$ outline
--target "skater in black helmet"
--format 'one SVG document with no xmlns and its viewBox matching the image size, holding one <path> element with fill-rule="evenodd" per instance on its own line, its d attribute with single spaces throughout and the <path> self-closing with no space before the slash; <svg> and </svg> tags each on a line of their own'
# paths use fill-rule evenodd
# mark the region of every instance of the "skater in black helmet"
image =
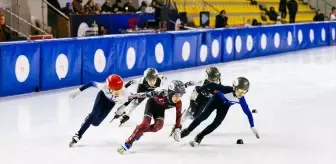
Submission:
<svg viewBox="0 0 336 164">
<path fill-rule="evenodd" d="M 142 78 L 136 80 L 132 80 L 125 84 L 125 88 L 127 88 L 134 84 L 138 84 L 137 91 L 137 93 L 140 93 L 153 91 L 157 88 L 161 87 L 166 83 L 167 79 L 168 78 L 163 75 L 158 73 L 158 71 L 154 68 L 149 68 L 144 71 L 144 74 Z M 132 113 L 136 108 L 145 98 L 140 98 L 142 99 L 137 99 L 129 101 L 125 103 L 121 106 L 119 108 L 126 111 L 126 112 L 122 117 L 120 120 L 120 126 L 129 120 Z"/>
<path fill-rule="evenodd" d="M 249 80 L 243 77 L 239 77 L 233 82 L 233 86 L 225 86 L 218 84 L 212 83 L 196 88 L 197 92 L 200 93 L 207 90 L 212 92 L 213 96 L 212 97 L 207 104 L 204 110 L 189 126 L 189 127 L 181 131 L 181 138 L 188 136 L 200 123 L 207 119 L 214 110 L 216 110 L 216 116 L 212 123 L 205 128 L 204 130 L 197 134 L 194 140 L 190 142 L 190 145 L 194 147 L 199 145 L 204 137 L 214 131 L 222 122 L 225 118 L 228 111 L 231 106 L 235 104 L 240 104 L 244 112 L 247 116 L 249 120 L 250 126 L 255 136 L 259 139 L 259 135 L 257 131 L 254 126 L 254 122 L 252 114 L 245 100 L 244 96 L 249 90 L 250 85 Z"/>
<path fill-rule="evenodd" d="M 187 116 L 188 117 L 192 119 L 196 118 L 203 110 L 205 107 L 205 106 L 212 96 L 212 94 L 206 91 L 200 92 L 199 94 L 196 90 L 196 87 L 198 86 L 202 86 L 206 85 L 210 83 L 214 83 L 219 84 L 221 83 L 221 74 L 217 68 L 212 66 L 213 67 L 208 67 L 206 70 L 206 79 L 198 82 L 197 83 L 195 88 L 191 94 L 189 107 L 185 113 L 184 111 L 184 117 L 183 115 L 184 120 Z M 196 82 L 192 82 L 190 83 L 194 83 Z"/>
</svg>

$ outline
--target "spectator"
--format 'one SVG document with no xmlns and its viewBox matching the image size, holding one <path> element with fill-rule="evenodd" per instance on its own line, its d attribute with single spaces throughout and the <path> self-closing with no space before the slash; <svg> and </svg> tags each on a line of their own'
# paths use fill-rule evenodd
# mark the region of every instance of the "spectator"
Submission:
<svg viewBox="0 0 336 164">
<path fill-rule="evenodd" d="M 101 6 L 100 4 L 96 3 L 94 7 L 95 9 L 95 13 L 97 14 L 101 14 L 102 13 Z"/>
<path fill-rule="evenodd" d="M 280 0 L 279 7 L 279 11 L 281 14 L 281 18 L 284 19 L 286 18 L 287 12 L 286 8 L 287 0 Z"/>
<path fill-rule="evenodd" d="M 142 5 L 138 8 L 137 12 L 140 12 L 145 13 L 146 11 L 146 7 L 147 9 L 148 5 L 146 1 L 142 1 L 141 4 Z M 155 4 L 154 0 L 153 3 Z"/>
<path fill-rule="evenodd" d="M 73 0 L 72 4 L 74 12 L 78 14 L 85 14 L 84 9 L 82 4 L 83 0 Z"/>
<path fill-rule="evenodd" d="M 67 15 L 70 16 L 68 15 L 75 14 L 71 3 L 69 2 L 67 2 L 65 7 L 63 9 L 62 7 L 62 12 Z"/>
<path fill-rule="evenodd" d="M 84 12 L 88 14 L 95 14 L 95 8 L 94 1 L 92 0 L 88 0 L 86 4 L 84 6 Z"/>
<path fill-rule="evenodd" d="M 252 22 L 252 26 L 260 26 L 262 24 L 256 20 L 258 19 L 253 19 Z"/>
<path fill-rule="evenodd" d="M 330 15 L 330 21 L 336 21 L 336 7 L 332 7 L 332 13 Z"/>
<path fill-rule="evenodd" d="M 101 35 L 106 35 L 107 33 L 107 31 L 104 26 L 101 26 L 99 29 L 99 30 L 98 34 Z"/>
<path fill-rule="evenodd" d="M 276 21 L 277 21 L 278 14 L 275 12 L 275 8 L 274 7 L 270 7 L 270 10 L 267 14 L 270 20 L 275 22 Z"/>
<path fill-rule="evenodd" d="M 133 13 L 136 12 L 136 11 L 132 4 L 132 1 L 127 1 L 129 2 L 126 2 L 123 8 L 124 8 L 125 12 L 129 12 Z"/>
<path fill-rule="evenodd" d="M 225 10 L 221 10 L 221 11 L 216 17 L 215 22 L 216 20 L 215 27 L 216 28 L 221 28 L 228 27 L 228 22 L 227 24 L 228 20 L 228 16 L 227 18 Z"/>
<path fill-rule="evenodd" d="M 113 13 L 118 13 L 125 12 L 125 11 L 122 4 L 121 0 L 116 0 L 116 2 L 112 7 L 113 12 L 112 10 Z"/>
<path fill-rule="evenodd" d="M 3 42 L 10 41 L 10 30 L 6 25 L 6 20 L 5 16 L 4 16 L 0 14 L 0 42 Z"/>
<path fill-rule="evenodd" d="M 113 11 L 113 4 L 112 0 L 105 0 L 105 1 L 101 8 L 102 12 L 108 13 L 112 13 Z"/>
<path fill-rule="evenodd" d="M 314 13 L 316 14 L 313 19 L 313 21 L 324 21 L 324 14 L 320 13 L 320 10 L 318 10 Z"/>
<path fill-rule="evenodd" d="M 297 0 L 290 0 L 287 4 L 288 11 L 289 13 L 290 19 L 289 23 L 295 23 L 295 20 L 298 9 L 298 5 L 296 1 Z"/>
</svg>

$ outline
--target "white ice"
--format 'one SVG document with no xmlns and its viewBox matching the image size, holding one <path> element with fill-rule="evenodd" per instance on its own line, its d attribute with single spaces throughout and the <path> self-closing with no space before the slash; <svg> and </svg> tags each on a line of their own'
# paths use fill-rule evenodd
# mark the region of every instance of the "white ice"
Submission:
<svg viewBox="0 0 336 164">
<path fill-rule="evenodd" d="M 250 130 L 247 118 L 238 105 L 231 108 L 226 118 L 216 131 L 205 137 L 201 145 L 195 148 L 189 146 L 188 142 L 213 119 L 213 115 L 179 143 L 175 142 L 168 135 L 174 123 L 175 117 L 174 108 L 166 111 L 165 125 L 162 130 L 156 133 L 147 133 L 137 142 L 133 146 L 130 152 L 121 155 L 116 151 L 130 135 L 137 124 L 141 122 L 143 115 L 144 103 L 141 104 L 133 114 L 131 120 L 121 128 L 117 127 L 117 122 L 109 123 L 113 113 L 98 127 L 91 127 L 84 135 L 82 139 L 75 148 L 69 148 L 68 144 L 72 136 L 79 128 L 82 122 L 91 109 L 97 90 L 89 89 L 73 100 L 68 100 L 68 93 L 71 88 L 54 91 L 2 99 L 0 103 L 0 164 L 20 164 L 24 163 L 41 164 L 132 164 L 136 163 L 157 164 L 186 164 L 222 163 L 231 164 L 283 164 L 294 163 L 317 164 L 336 164 L 336 109 L 335 105 L 336 81 L 336 47 L 325 47 L 279 55 L 219 64 L 215 65 L 221 70 L 225 83 L 230 85 L 232 80 L 238 76 L 244 76 L 250 78 L 251 88 L 246 97 L 251 109 L 257 109 L 258 113 L 254 114 L 256 128 L 260 131 L 260 140 L 255 138 Z M 169 79 L 192 80 L 198 80 L 204 78 L 205 66 L 196 68 L 165 72 Z M 187 107 L 189 94 L 185 94 L 183 102 L 185 108 Z M 245 145 L 236 144 L 236 139 L 244 139 Z M 187 127 L 188 122 L 182 126 Z"/>
</svg>

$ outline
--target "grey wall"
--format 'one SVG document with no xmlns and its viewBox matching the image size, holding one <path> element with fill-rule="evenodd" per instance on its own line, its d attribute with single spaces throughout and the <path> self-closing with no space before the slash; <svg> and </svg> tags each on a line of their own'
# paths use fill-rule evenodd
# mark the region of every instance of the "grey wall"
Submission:
<svg viewBox="0 0 336 164">
<path fill-rule="evenodd" d="M 336 0 L 307 0 L 309 4 L 315 8 L 321 9 L 320 10 L 320 11 L 328 16 L 329 16 L 329 15 L 331 12 L 331 7 L 332 6 L 329 5 L 335 6 L 336 6 Z M 328 6 L 325 2 L 329 3 L 330 5 L 329 4 Z"/>
</svg>

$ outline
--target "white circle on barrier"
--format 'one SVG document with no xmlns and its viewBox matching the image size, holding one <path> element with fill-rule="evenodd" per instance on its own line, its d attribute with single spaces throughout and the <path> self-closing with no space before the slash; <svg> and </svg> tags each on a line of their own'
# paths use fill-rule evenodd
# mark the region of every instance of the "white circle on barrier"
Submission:
<svg viewBox="0 0 336 164">
<path fill-rule="evenodd" d="M 242 46 L 242 40 L 240 36 L 237 36 L 235 42 L 235 46 L 237 54 L 238 53 L 240 53 Z"/>
<path fill-rule="evenodd" d="M 314 40 L 314 30 L 312 29 L 310 29 L 310 34 L 309 32 L 310 39 L 311 44 Z"/>
<path fill-rule="evenodd" d="M 279 48 L 280 44 L 280 37 L 279 33 L 276 33 L 274 36 L 274 44 L 275 48 Z"/>
<path fill-rule="evenodd" d="M 303 35 L 302 30 L 299 30 L 298 33 L 298 40 L 299 44 L 301 44 L 303 40 Z"/>
<path fill-rule="evenodd" d="M 190 43 L 187 41 L 185 41 L 182 47 L 182 57 L 184 61 L 187 61 L 189 59 L 190 55 Z"/>
<path fill-rule="evenodd" d="M 292 45 L 293 37 L 291 31 L 288 31 L 287 38 L 287 42 L 288 46 L 291 46 Z"/>
<path fill-rule="evenodd" d="M 267 38 L 266 34 L 262 34 L 261 39 L 261 47 L 264 51 L 267 47 Z"/>
<path fill-rule="evenodd" d="M 164 49 L 162 44 L 161 43 L 157 43 L 155 47 L 155 56 L 157 63 L 161 64 L 163 62 L 164 58 Z"/>
<path fill-rule="evenodd" d="M 248 35 L 246 42 L 246 47 L 248 51 L 251 51 L 253 47 L 253 39 L 251 35 Z"/>
<path fill-rule="evenodd" d="M 326 32 L 324 28 L 322 28 L 321 33 L 321 37 L 322 41 L 325 41 L 326 39 Z"/>
<path fill-rule="evenodd" d="M 200 52 L 200 56 L 201 62 L 205 62 L 208 54 L 208 50 L 206 45 L 201 45 Z"/>
<path fill-rule="evenodd" d="M 214 41 L 213 39 L 212 46 L 212 55 L 215 59 L 219 54 L 219 42 L 216 38 Z"/>
<path fill-rule="evenodd" d="M 60 80 L 66 77 L 66 76 L 68 72 L 69 65 L 68 60 L 65 54 L 62 54 L 58 55 L 58 56 L 56 60 L 56 73 L 59 79 Z"/>
<path fill-rule="evenodd" d="M 97 49 L 94 56 L 94 65 L 97 72 L 99 73 L 103 72 L 106 66 L 106 58 L 104 54 L 104 51 L 101 49 Z"/>
<path fill-rule="evenodd" d="M 27 79 L 30 72 L 30 66 L 28 58 L 24 55 L 20 55 L 17 59 L 16 61 L 15 68 L 15 74 L 18 81 L 22 83 L 23 82 L 27 80 L 25 79 Z"/>
<path fill-rule="evenodd" d="M 126 60 L 127 66 L 129 70 L 133 68 L 135 64 L 136 60 L 136 53 L 134 48 L 133 47 L 129 47 L 127 51 Z"/>
<path fill-rule="evenodd" d="M 227 54 L 231 54 L 233 50 L 233 41 L 231 36 L 229 36 L 226 40 L 226 50 Z"/>
<path fill-rule="evenodd" d="M 332 28 L 332 40 L 335 40 L 336 35 L 335 30 L 336 29 Z"/>
</svg>

